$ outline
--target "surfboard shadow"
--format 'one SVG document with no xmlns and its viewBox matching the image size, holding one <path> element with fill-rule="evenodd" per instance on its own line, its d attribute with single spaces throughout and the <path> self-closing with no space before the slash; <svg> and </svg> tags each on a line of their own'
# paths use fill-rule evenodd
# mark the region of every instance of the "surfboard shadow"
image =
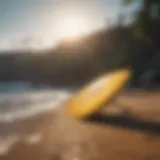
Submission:
<svg viewBox="0 0 160 160">
<path fill-rule="evenodd" d="M 96 114 L 88 118 L 87 121 L 90 122 L 100 124 L 107 125 L 111 125 L 115 127 L 120 127 L 126 129 L 135 130 L 149 133 L 156 134 L 160 135 L 160 122 L 153 122 L 145 121 L 138 119 L 132 118 L 134 117 L 119 116 L 103 115 L 99 113 Z"/>
</svg>

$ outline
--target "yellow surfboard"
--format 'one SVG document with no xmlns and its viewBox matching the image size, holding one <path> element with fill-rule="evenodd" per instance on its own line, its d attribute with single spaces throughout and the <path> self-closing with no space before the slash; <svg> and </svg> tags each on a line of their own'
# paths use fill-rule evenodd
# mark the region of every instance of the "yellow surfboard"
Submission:
<svg viewBox="0 0 160 160">
<path fill-rule="evenodd" d="M 111 72 L 97 79 L 96 80 L 85 87 L 69 100 L 67 104 L 67 112 L 69 115 L 70 116 L 76 118 L 85 118 L 93 114 L 104 106 L 104 104 L 108 104 L 112 98 L 114 98 L 119 91 L 124 88 L 127 83 L 131 77 L 132 73 L 130 70 L 126 69 L 122 69 L 117 71 Z"/>
</svg>

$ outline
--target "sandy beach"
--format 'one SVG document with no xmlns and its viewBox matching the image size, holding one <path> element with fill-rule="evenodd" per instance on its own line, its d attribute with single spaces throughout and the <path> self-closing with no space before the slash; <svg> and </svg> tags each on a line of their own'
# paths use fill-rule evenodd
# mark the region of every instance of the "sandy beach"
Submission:
<svg viewBox="0 0 160 160">
<path fill-rule="evenodd" d="M 133 93 L 125 93 L 119 97 L 116 101 L 108 107 L 105 107 L 98 116 L 92 117 L 92 120 L 86 121 L 75 120 L 66 116 L 64 110 L 65 106 L 56 110 L 47 112 L 31 118 L 24 120 L 7 123 L 1 123 L 0 132 L 0 160 L 53 160 L 159 160 L 160 158 L 160 92 L 152 92 L 148 93 L 144 92 L 135 92 Z"/>
</svg>

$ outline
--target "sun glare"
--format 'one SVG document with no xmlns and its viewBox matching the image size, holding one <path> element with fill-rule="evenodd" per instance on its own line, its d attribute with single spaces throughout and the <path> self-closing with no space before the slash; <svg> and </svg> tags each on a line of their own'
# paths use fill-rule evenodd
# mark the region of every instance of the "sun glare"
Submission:
<svg viewBox="0 0 160 160">
<path fill-rule="evenodd" d="M 61 39 L 65 39 L 78 37 L 83 35 L 89 32 L 90 31 L 89 27 L 84 19 L 77 17 L 69 17 L 65 19 L 64 18 L 63 25 L 59 28 L 60 32 L 60 35 Z"/>
</svg>

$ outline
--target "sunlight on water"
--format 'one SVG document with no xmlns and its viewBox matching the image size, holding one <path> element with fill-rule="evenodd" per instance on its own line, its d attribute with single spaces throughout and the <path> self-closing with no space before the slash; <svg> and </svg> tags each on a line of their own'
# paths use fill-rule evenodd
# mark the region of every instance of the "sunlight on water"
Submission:
<svg viewBox="0 0 160 160">
<path fill-rule="evenodd" d="M 16 120 L 23 119 L 27 119 L 25 118 L 31 117 L 38 114 L 49 111 L 49 110 L 56 109 L 56 108 L 61 106 L 70 96 L 71 95 L 71 91 L 63 89 L 52 89 L 48 90 L 44 90 L 30 91 L 25 92 L 7 93 L 5 91 L 4 95 L 1 91 L 0 98 L 0 122 L 12 122 Z"/>
</svg>

